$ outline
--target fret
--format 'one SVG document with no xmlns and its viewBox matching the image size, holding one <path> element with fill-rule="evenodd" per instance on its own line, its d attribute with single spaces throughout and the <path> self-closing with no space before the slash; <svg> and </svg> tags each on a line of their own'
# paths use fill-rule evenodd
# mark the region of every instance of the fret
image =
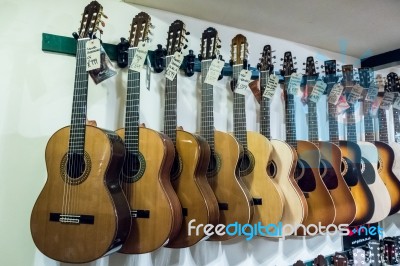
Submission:
<svg viewBox="0 0 400 266">
<path fill-rule="evenodd" d="M 374 124 L 373 118 L 369 111 L 371 107 L 371 103 L 369 102 L 364 102 L 364 123 L 365 141 L 369 142 L 373 142 L 375 141 L 375 137 Z"/>
<path fill-rule="evenodd" d="M 357 142 L 357 136 L 355 119 L 354 108 L 354 104 L 349 104 L 350 106 L 346 113 L 347 115 L 347 139 L 348 141 Z"/>
<path fill-rule="evenodd" d="M 234 122 L 234 135 L 239 141 L 242 145 L 245 151 L 247 150 L 247 129 L 246 125 L 245 102 L 245 96 L 234 92 L 233 114 Z M 234 89 L 236 86 L 240 71 L 243 69 L 243 65 L 233 65 L 232 85 Z"/>
<path fill-rule="evenodd" d="M 379 141 L 383 142 L 387 144 L 388 142 L 388 134 L 387 123 L 386 114 L 386 110 L 384 109 L 379 108 L 378 114 L 379 124 Z"/>
<path fill-rule="evenodd" d="M 285 108 L 285 113 L 286 135 L 286 142 L 290 145 L 297 150 L 297 143 L 295 114 L 294 110 L 295 106 L 294 99 L 294 95 L 287 93 Z M 285 84 L 284 82 L 285 91 L 287 92 L 289 80 L 290 80 L 290 77 L 285 77 Z"/>
<path fill-rule="evenodd" d="M 271 99 L 262 96 L 262 99 L 260 106 L 260 133 L 269 139 L 271 138 L 270 127 L 270 103 Z M 268 82 L 268 71 L 261 71 L 260 74 L 260 86 L 261 96 L 264 93 L 266 86 Z"/>
<path fill-rule="evenodd" d="M 177 118 L 177 77 L 176 75 L 173 81 L 166 79 L 165 94 L 165 98 L 164 121 L 164 132 L 173 142 L 176 146 L 176 140 Z M 165 65 L 168 66 L 174 56 L 167 56 Z"/>
<path fill-rule="evenodd" d="M 328 103 L 329 117 L 329 138 L 330 142 L 335 143 L 333 144 L 339 145 L 339 135 L 338 122 L 336 106 L 334 104 Z"/>
<path fill-rule="evenodd" d="M 204 82 L 211 64 L 212 60 L 203 60 L 201 63 L 202 93 L 201 94 L 202 99 L 201 112 L 201 122 L 200 135 L 205 138 L 209 145 L 212 153 L 214 152 L 214 126 L 213 103 L 213 86 L 205 83 Z"/>
</svg>

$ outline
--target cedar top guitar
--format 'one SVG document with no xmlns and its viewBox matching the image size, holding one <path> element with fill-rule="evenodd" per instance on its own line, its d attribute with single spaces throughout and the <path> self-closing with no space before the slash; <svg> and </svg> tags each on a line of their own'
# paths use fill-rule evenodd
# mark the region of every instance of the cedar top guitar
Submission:
<svg viewBox="0 0 400 266">
<path fill-rule="evenodd" d="M 191 220 L 197 220 L 193 225 L 202 224 L 217 224 L 219 215 L 218 203 L 215 196 L 208 183 L 206 175 L 210 157 L 210 151 L 209 146 L 206 141 L 198 136 L 177 128 L 177 76 L 172 81 L 166 78 L 165 95 L 165 106 L 164 133 L 168 135 L 175 145 L 176 151 L 175 160 L 172 168 L 171 175 L 172 184 L 180 200 L 183 211 L 183 218 L 182 227 L 178 236 L 172 242 L 168 243 L 167 247 L 176 248 L 182 248 L 194 245 L 205 236 L 202 229 L 199 234 L 188 231 L 188 226 Z M 180 52 L 185 43 L 185 39 L 184 34 L 186 33 L 185 26 L 182 21 L 176 20 L 170 27 L 168 36 L 166 66 L 169 64 L 175 52 Z"/>
<path fill-rule="evenodd" d="M 214 130 L 213 97 L 213 86 L 204 82 L 212 61 L 216 56 L 216 47 L 218 43 L 217 31 L 210 27 L 203 32 L 201 46 L 202 95 L 201 118 L 201 129 L 200 134 L 206 139 L 210 146 L 211 154 L 210 161 L 207 174 L 210 185 L 218 201 L 220 212 L 219 223 L 226 225 L 233 223 L 245 224 L 250 222 L 254 211 L 253 202 L 249 192 L 239 176 L 239 161 L 243 152 L 243 148 L 237 140 L 230 134 Z M 213 235 L 208 239 L 218 241 L 226 240 L 236 237 L 226 234 L 223 236 Z"/>
<path fill-rule="evenodd" d="M 315 65 L 313 57 L 308 57 L 306 63 L 306 67 L 307 83 L 305 88 L 308 96 L 307 100 L 308 110 L 308 139 L 319 148 L 321 156 L 320 166 L 320 173 L 323 181 L 332 197 L 336 211 L 336 216 L 333 223 L 337 225 L 344 224 L 351 224 L 355 217 L 356 211 L 356 206 L 352 195 L 342 176 L 340 171 L 342 154 L 340 148 L 336 144 L 319 140 L 319 131 L 317 113 L 317 103 L 310 100 L 310 95 L 312 94 L 314 85 L 318 75 L 315 69 Z"/>
<path fill-rule="evenodd" d="M 361 173 L 361 161 L 362 157 L 361 150 L 357 142 L 357 137 L 354 116 L 354 105 L 350 104 L 349 110 L 346 110 L 347 116 L 347 141 L 339 141 L 341 151 L 343 156 L 342 163 L 342 174 L 351 190 L 353 197 L 357 203 L 356 216 L 351 225 L 355 226 L 367 223 L 373 216 L 375 208 L 374 199 L 372 193 L 364 179 Z M 353 75 L 353 65 L 344 65 L 342 68 L 343 78 L 342 82 L 345 90 L 350 89 L 354 86 Z"/>
<path fill-rule="evenodd" d="M 294 173 L 297 162 L 297 152 L 289 145 L 285 141 L 275 140 L 270 140 L 273 147 L 267 167 L 268 175 L 276 181 L 283 193 L 284 207 L 283 215 L 281 220 L 282 224 L 293 224 L 291 225 L 301 224 L 307 215 L 308 208 L 306 200 L 294 177 Z M 269 75 L 273 73 L 272 54 L 271 45 L 265 45 L 263 49 L 262 56 L 257 67 L 260 71 L 260 89 L 262 97 L 260 105 L 260 133 L 269 139 L 271 138 L 270 129 L 270 106 L 271 98 L 264 96 L 264 94 L 268 81 Z"/>
<path fill-rule="evenodd" d="M 130 222 L 129 207 L 124 196 L 118 180 L 125 154 L 123 142 L 115 133 L 86 125 L 87 96 L 88 88 L 88 73 L 86 69 L 86 43 L 90 42 L 88 37 L 90 33 L 97 31 L 102 13 L 102 6 L 94 0 L 85 8 L 79 33 L 74 35 L 77 39 L 76 69 L 72 110 L 71 125 L 63 128 L 54 133 L 47 144 L 45 156 L 48 176 L 47 181 L 33 208 L 30 222 L 32 237 L 39 250 L 48 257 L 59 261 L 73 263 L 83 263 L 95 260 L 120 248 L 129 233 Z"/>
<path fill-rule="evenodd" d="M 288 86 L 291 74 L 295 72 L 291 52 L 285 52 L 283 61 L 283 68 L 281 71 L 281 75 L 285 77 L 285 90 L 284 88 L 286 107 L 286 137 L 287 141 L 297 152 L 299 160 L 298 160 L 295 173 L 295 178 L 298 182 L 298 184 L 306 198 L 308 207 L 308 215 L 303 224 L 306 226 L 310 224 L 318 224 L 319 222 L 324 226 L 332 224 L 335 217 L 335 207 L 332 199 L 320 176 L 319 169 L 320 155 L 319 150 L 313 143 L 306 141 L 297 141 L 296 136 L 295 108 L 294 96 L 293 92 L 288 92 Z M 300 236 L 306 233 L 299 231 Z"/>
<path fill-rule="evenodd" d="M 272 149 L 272 145 L 265 136 L 257 132 L 247 132 L 246 127 L 245 95 L 234 92 L 233 116 L 234 118 L 234 135 L 242 145 L 244 150 L 244 155 L 241 161 L 240 168 L 240 176 L 252 195 L 254 204 L 254 215 L 251 224 L 255 224 L 260 223 L 265 226 L 269 224 L 276 224 L 281 220 L 284 207 L 284 196 L 276 182 L 268 176 L 266 170 Z M 231 62 L 233 63 L 232 88 L 233 91 L 237 89 L 236 86 L 240 71 L 246 66 L 247 60 L 246 38 L 239 34 L 233 38 L 231 46 L 232 52 Z"/>
<path fill-rule="evenodd" d="M 182 220 L 182 208 L 169 180 L 169 176 L 175 153 L 172 141 L 166 136 L 153 130 L 139 126 L 140 77 L 140 73 L 129 68 L 128 72 L 125 128 L 116 132 L 125 139 L 125 145 L 127 153 L 121 177 L 123 188 L 131 208 L 132 223 L 131 232 L 122 249 L 121 253 L 138 254 L 150 252 L 162 246 L 178 234 Z M 133 18 L 129 41 L 130 45 L 127 62 L 131 65 L 136 51 L 139 40 L 146 40 L 150 25 L 150 18 L 147 13 L 142 12 Z"/>
</svg>

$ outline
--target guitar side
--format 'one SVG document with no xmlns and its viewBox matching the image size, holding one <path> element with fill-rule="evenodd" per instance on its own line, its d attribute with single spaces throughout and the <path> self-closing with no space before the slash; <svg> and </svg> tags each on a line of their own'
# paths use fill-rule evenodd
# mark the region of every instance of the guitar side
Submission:
<svg viewBox="0 0 400 266">
<path fill-rule="evenodd" d="M 127 198 L 132 211 L 138 211 L 137 216 L 132 219 L 131 231 L 120 252 L 131 254 L 140 254 L 153 251 L 164 245 L 178 234 L 182 220 L 182 211 L 177 197 L 170 182 L 169 176 L 173 161 L 175 152 L 172 141 L 164 135 L 156 131 L 146 128 L 141 127 L 139 130 L 139 151 L 143 157 L 145 163 L 144 171 L 141 177 L 137 180 L 131 183 L 123 182 L 122 186 Z M 124 139 L 125 133 L 125 129 L 120 129 L 116 133 Z M 148 215 L 141 215 L 139 211 L 148 211 Z"/>
<path fill-rule="evenodd" d="M 92 261 L 104 256 L 110 251 L 119 249 L 129 233 L 130 223 L 129 207 L 119 184 L 119 175 L 125 154 L 123 143 L 115 134 L 90 126 L 86 126 L 85 156 L 86 162 L 86 168 L 83 174 L 78 180 L 78 184 L 67 186 L 64 180 L 69 178 L 66 174 L 66 158 L 70 133 L 70 127 L 65 127 L 54 133 L 48 142 L 45 155 L 47 168 L 48 178 L 45 185 L 33 207 L 30 224 L 33 239 L 40 252 L 51 258 L 63 262 L 83 263 Z M 60 217 L 54 217 L 64 213 L 72 215 L 87 215 L 88 220 L 82 221 L 79 225 L 75 223 L 59 222 Z M 63 208 L 63 199 L 69 200 Z M 63 197 L 66 189 L 69 196 Z"/>
</svg>

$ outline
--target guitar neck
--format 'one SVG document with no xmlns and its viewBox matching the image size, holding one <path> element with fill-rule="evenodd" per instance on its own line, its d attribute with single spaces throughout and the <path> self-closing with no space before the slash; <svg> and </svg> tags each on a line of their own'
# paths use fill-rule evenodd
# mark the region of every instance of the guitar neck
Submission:
<svg viewBox="0 0 400 266">
<path fill-rule="evenodd" d="M 337 114 L 336 105 L 332 104 L 328 102 L 329 120 L 329 141 L 334 144 L 339 145 L 339 136 L 338 121 Z"/>
<path fill-rule="evenodd" d="M 243 146 L 244 150 L 247 150 L 247 135 L 245 107 L 245 96 L 234 92 L 233 114 L 234 118 L 234 134 L 235 136 Z M 233 80 L 232 85 L 234 89 L 236 86 L 240 71 L 243 69 L 243 65 L 234 65 L 233 68 Z"/>
<path fill-rule="evenodd" d="M 295 109 L 294 95 L 287 93 L 286 99 L 285 112 L 286 134 L 286 142 L 291 145 L 291 146 L 297 150 L 296 128 L 295 111 L 294 107 Z M 285 88 L 286 93 L 290 77 L 285 77 L 285 82 L 284 84 Z"/>
<path fill-rule="evenodd" d="M 175 146 L 176 142 L 176 138 L 177 118 L 177 76 L 171 81 L 168 79 L 166 79 L 165 94 L 165 105 L 164 126 L 164 133 L 171 138 Z M 168 66 L 174 56 L 166 56 L 166 66 Z"/>
<path fill-rule="evenodd" d="M 388 143 L 388 133 L 387 126 L 386 111 L 385 109 L 379 108 L 378 112 L 379 126 L 379 141 L 386 143 Z"/>
<path fill-rule="evenodd" d="M 357 142 L 357 133 L 356 128 L 355 117 L 354 104 L 349 104 L 350 106 L 348 110 L 347 111 L 347 139 L 348 141 Z"/>
<path fill-rule="evenodd" d="M 365 111 L 364 118 L 364 127 L 365 137 L 365 141 L 370 142 L 374 142 L 375 140 L 375 135 L 373 118 L 369 111 L 370 111 L 372 104 L 371 102 L 366 102 L 368 101 L 364 102 L 364 113 Z"/>
<path fill-rule="evenodd" d="M 126 111 L 125 116 L 125 146 L 128 151 L 137 154 L 139 150 L 139 114 L 140 92 L 140 73 L 136 71 L 130 69 L 128 70 L 127 91 Z M 128 65 L 130 65 L 132 61 L 137 48 L 129 48 L 128 53 Z"/>
<path fill-rule="evenodd" d="M 399 138 L 396 136 L 400 135 L 400 110 L 393 108 L 393 112 L 394 128 L 394 134 L 396 142 L 399 142 Z"/>
<path fill-rule="evenodd" d="M 260 104 L 260 116 L 261 114 L 260 123 L 260 133 L 269 139 L 271 138 L 270 127 L 270 101 L 272 100 L 267 97 L 262 96 L 262 100 Z M 268 71 L 261 71 L 260 74 L 260 85 L 261 95 L 263 95 L 267 84 L 268 82 Z"/>
<path fill-rule="evenodd" d="M 213 86 L 208 84 L 204 82 L 211 64 L 212 60 L 203 60 L 201 63 L 202 90 L 201 95 L 201 122 L 200 135 L 205 138 L 209 145 L 212 153 L 214 150 L 214 126 L 213 103 Z"/>
<path fill-rule="evenodd" d="M 74 87 L 73 100 L 71 120 L 71 125 L 69 143 L 69 152 L 70 154 L 74 153 L 78 154 L 83 155 L 84 151 L 85 135 L 86 122 L 87 104 L 88 82 L 88 74 L 86 70 L 86 42 L 90 39 L 80 39 L 77 44 L 76 63 L 76 69 Z"/>
</svg>

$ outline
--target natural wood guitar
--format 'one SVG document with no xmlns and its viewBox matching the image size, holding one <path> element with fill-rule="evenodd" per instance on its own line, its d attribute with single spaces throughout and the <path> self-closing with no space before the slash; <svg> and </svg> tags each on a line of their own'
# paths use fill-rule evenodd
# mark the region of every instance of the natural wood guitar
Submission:
<svg viewBox="0 0 400 266">
<path fill-rule="evenodd" d="M 125 154 L 123 142 L 115 133 L 91 126 L 86 126 L 87 95 L 88 89 L 88 74 L 86 70 L 86 43 L 90 42 L 88 37 L 89 29 L 93 31 L 97 30 L 102 12 L 102 6 L 94 0 L 85 9 L 79 33 L 75 35 L 78 39 L 77 43 L 76 66 L 71 125 L 63 128 L 54 133 L 47 144 L 45 155 L 48 177 L 45 185 L 34 205 L 31 216 L 30 225 L 33 241 L 43 254 L 55 260 L 71 263 L 83 263 L 92 261 L 120 249 L 128 234 L 130 222 L 129 207 L 118 180 Z"/>
<path fill-rule="evenodd" d="M 169 174 L 173 163 L 175 151 L 172 141 L 166 135 L 144 127 L 139 127 L 140 79 L 140 72 L 130 69 L 128 71 L 125 128 L 116 131 L 125 141 L 126 157 L 120 179 L 131 209 L 132 222 L 131 231 L 120 252 L 130 254 L 140 254 L 150 252 L 159 248 L 175 237 L 179 232 L 182 220 L 182 210 L 179 200 L 174 191 L 170 181 Z M 150 27 L 150 18 L 147 13 L 142 12 L 133 18 L 129 41 L 128 62 L 131 66 L 139 40 L 145 40 Z"/>
</svg>

